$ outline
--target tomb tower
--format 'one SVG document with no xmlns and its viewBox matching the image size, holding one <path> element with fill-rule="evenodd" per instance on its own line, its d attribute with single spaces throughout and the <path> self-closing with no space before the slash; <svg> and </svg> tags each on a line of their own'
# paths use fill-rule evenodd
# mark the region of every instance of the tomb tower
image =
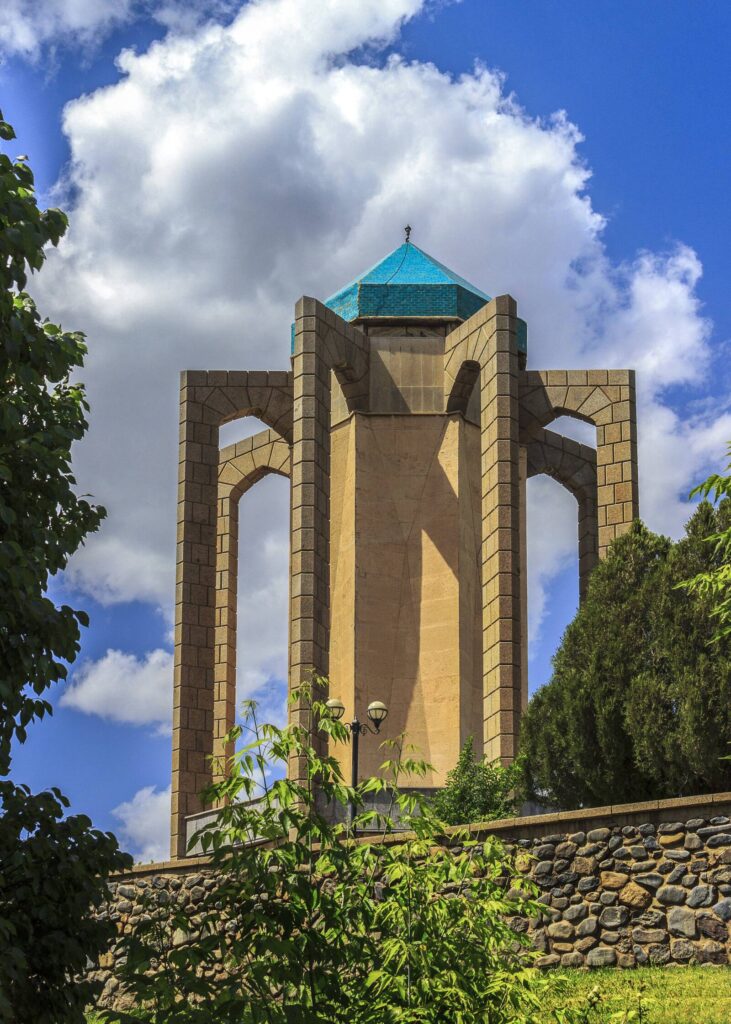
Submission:
<svg viewBox="0 0 731 1024">
<path fill-rule="evenodd" d="M 235 715 L 237 585 L 246 586 L 246 566 L 238 567 L 238 503 L 246 491 L 268 472 L 290 479 L 289 685 L 293 688 L 316 672 L 330 678 L 332 695 L 342 698 L 349 716 L 377 698 L 389 705 L 388 735 L 403 732 L 435 769 L 423 785 L 440 786 L 469 735 L 489 758 L 508 762 L 516 753 L 521 712 L 527 700 L 525 480 L 538 472 L 552 475 L 576 496 L 581 594 L 596 561 L 638 515 L 634 371 L 628 370 L 528 370 L 527 328 L 510 296 L 491 298 L 408 241 L 325 302 L 304 296 L 295 306 L 290 371 L 192 370 L 181 376 L 173 760 L 172 857 L 185 854 L 186 819 L 202 809 L 198 794 L 211 779 L 211 756 L 226 757 L 224 738 Z M 268 428 L 238 444 L 219 448 L 219 426 L 245 416 L 258 416 Z M 561 415 L 575 416 L 596 426 L 596 448 L 582 445 L 547 428 Z M 360 760 L 363 775 L 373 774 L 381 758 L 376 744 L 366 744 Z"/>
</svg>

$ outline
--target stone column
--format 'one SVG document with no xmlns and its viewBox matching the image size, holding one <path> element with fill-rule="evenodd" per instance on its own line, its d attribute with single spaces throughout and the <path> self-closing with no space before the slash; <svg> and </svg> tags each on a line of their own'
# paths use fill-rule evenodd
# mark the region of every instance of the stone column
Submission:
<svg viewBox="0 0 731 1024">
<path fill-rule="evenodd" d="M 579 586 L 580 600 L 583 601 L 587 594 L 590 576 L 598 561 L 598 528 L 596 486 L 577 495 L 578 507 L 578 540 L 579 562 Z"/>
<path fill-rule="evenodd" d="M 301 298 L 296 307 L 295 347 L 292 361 L 294 380 L 294 407 L 291 488 L 291 562 L 290 585 L 290 690 L 311 682 L 313 672 L 324 676 L 328 674 L 329 597 L 330 393 L 330 369 L 318 330 L 319 325 L 314 300 Z M 310 728 L 305 706 L 298 703 L 290 709 L 291 720 Z M 290 777 L 304 782 L 304 763 L 294 762 L 290 767 Z"/>
<path fill-rule="evenodd" d="M 521 715 L 528 703 L 528 570 L 527 545 L 527 482 L 528 474 L 526 446 L 520 445 L 520 591 L 521 613 Z"/>
<path fill-rule="evenodd" d="M 210 375 L 202 371 L 189 371 L 181 373 L 178 509 L 175 630 L 171 853 L 172 858 L 185 856 L 185 817 L 202 809 L 198 794 L 210 782 L 210 770 L 207 761 L 212 751 L 213 717 L 213 689 L 212 685 L 215 611 L 216 507 L 218 459 L 218 424 L 207 408 L 205 399 L 195 393 L 204 390 Z"/>
<path fill-rule="evenodd" d="M 294 384 L 291 490 L 290 657 L 290 690 L 310 682 L 313 674 L 327 676 L 329 668 L 330 593 L 329 582 L 331 374 L 336 372 L 349 411 L 364 406 L 368 392 L 368 351 L 365 337 L 318 301 L 304 296 L 296 305 L 294 354 L 292 360 Z M 290 708 L 291 720 L 310 728 L 306 710 L 301 704 Z M 303 780 L 303 764 L 291 764 L 291 778 Z"/>
<path fill-rule="evenodd" d="M 520 525 L 520 465 L 516 304 L 508 295 L 494 299 L 495 315 L 488 325 L 487 344 L 480 362 L 483 535 L 482 542 L 483 588 L 483 659 L 485 711 L 484 724 L 485 755 L 490 759 L 508 763 L 516 754 L 522 699 L 522 627 Z"/>
<path fill-rule="evenodd" d="M 218 512 L 218 532 L 216 610 L 216 635 L 214 673 L 213 776 L 218 781 L 225 776 L 230 759 L 234 752 L 231 745 L 224 741 L 235 721 L 236 698 L 237 596 L 238 558 L 238 499 L 227 486 L 223 494 L 219 493 Z"/>
<path fill-rule="evenodd" d="M 605 416 L 602 422 L 597 421 L 597 485 L 599 536 L 599 557 L 605 557 L 608 545 L 614 538 L 628 531 L 632 522 L 639 514 L 638 476 L 637 471 L 637 438 L 635 380 L 635 372 L 631 370 L 606 370 L 608 384 L 605 390 L 617 395 L 611 406 L 611 417 Z"/>
</svg>

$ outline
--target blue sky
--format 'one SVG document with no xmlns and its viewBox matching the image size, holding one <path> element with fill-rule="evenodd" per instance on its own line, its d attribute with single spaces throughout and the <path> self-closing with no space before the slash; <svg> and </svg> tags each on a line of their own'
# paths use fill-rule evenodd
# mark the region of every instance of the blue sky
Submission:
<svg viewBox="0 0 731 1024">
<path fill-rule="evenodd" d="M 92 430 L 77 459 L 80 483 L 110 509 L 109 521 L 55 591 L 89 610 L 92 619 L 65 703 L 55 694 L 56 712 L 15 755 L 15 776 L 35 788 L 58 784 L 98 825 L 122 831 L 126 843 L 148 860 L 164 845 L 170 743 L 166 728 L 172 590 L 177 373 L 183 366 L 285 367 L 290 306 L 301 293 L 328 295 L 397 244 L 407 218 L 419 245 L 492 294 L 511 290 L 530 323 L 530 365 L 637 365 L 640 378 L 641 504 L 650 527 L 677 534 L 687 513 L 685 493 L 721 457 L 731 431 L 727 238 L 731 235 L 728 117 L 731 11 L 723 2 L 464 2 L 423 6 L 418 0 L 365 0 L 358 6 L 308 0 L 262 0 L 254 11 L 205 3 L 93 4 L 72 22 L 63 2 L 40 0 L 1 12 L 0 106 L 19 134 L 14 152 L 28 152 L 43 198 L 63 205 L 71 215 L 70 239 L 33 286 L 42 311 L 88 333 Z M 246 498 L 244 554 L 260 581 L 244 611 L 242 691 L 280 700 L 284 633 L 286 491 L 281 481 L 265 481 Z M 548 679 L 552 652 L 577 603 L 573 511 L 557 484 L 541 480 L 531 489 L 531 688 Z"/>
</svg>

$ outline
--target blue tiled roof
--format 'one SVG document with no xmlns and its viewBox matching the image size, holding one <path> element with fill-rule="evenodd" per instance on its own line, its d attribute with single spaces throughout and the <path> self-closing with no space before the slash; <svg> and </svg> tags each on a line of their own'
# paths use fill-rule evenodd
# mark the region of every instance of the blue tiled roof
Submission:
<svg viewBox="0 0 731 1024">
<path fill-rule="evenodd" d="M 490 296 L 465 280 L 410 242 L 405 242 L 325 301 L 325 305 L 347 321 L 368 317 L 411 318 L 419 317 L 468 319 L 490 300 Z M 527 352 L 527 326 L 524 321 L 518 320 L 518 350 Z"/>
<path fill-rule="evenodd" d="M 344 319 L 351 320 L 362 317 L 458 317 L 465 320 L 490 300 L 489 296 L 457 275 L 409 241 L 401 245 L 364 273 L 326 300 L 325 304 Z"/>
</svg>

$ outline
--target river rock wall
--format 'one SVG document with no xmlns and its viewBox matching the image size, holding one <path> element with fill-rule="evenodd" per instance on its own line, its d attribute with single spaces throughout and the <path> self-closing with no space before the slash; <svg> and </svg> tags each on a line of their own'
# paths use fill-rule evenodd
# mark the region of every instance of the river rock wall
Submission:
<svg viewBox="0 0 731 1024">
<path fill-rule="evenodd" d="M 537 964 L 542 967 L 632 967 L 645 964 L 690 963 L 728 964 L 731 960 L 731 819 L 726 814 L 711 817 L 661 823 L 645 822 L 558 833 L 517 841 L 530 857 L 529 873 L 541 891 L 540 901 L 547 907 L 541 918 L 526 922 L 536 948 L 543 953 Z"/>
<path fill-rule="evenodd" d="M 518 868 L 534 880 L 546 911 L 534 919 L 514 920 L 514 927 L 528 933 L 541 955 L 537 962 L 541 968 L 586 968 L 699 963 L 725 965 L 731 963 L 731 793 L 709 796 L 512 819 L 470 827 L 475 835 L 496 834 L 517 853 Z M 204 857 L 140 866 L 111 882 L 107 912 L 121 936 L 130 933 L 147 912 L 146 904 L 183 906 L 193 911 L 214 882 Z M 120 950 L 114 943 L 92 972 L 103 985 L 101 1005 L 127 1009 L 113 971 Z"/>
</svg>

